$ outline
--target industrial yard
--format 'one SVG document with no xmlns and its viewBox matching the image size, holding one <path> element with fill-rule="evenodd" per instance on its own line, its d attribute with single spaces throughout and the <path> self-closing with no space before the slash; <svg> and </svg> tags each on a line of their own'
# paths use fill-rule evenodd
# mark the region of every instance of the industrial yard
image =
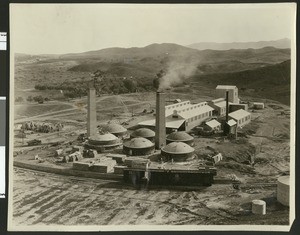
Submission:
<svg viewBox="0 0 300 235">
<path fill-rule="evenodd" d="M 77 140 L 80 134 L 86 132 L 87 102 L 86 98 L 72 100 L 67 103 L 65 109 L 32 115 L 16 108 L 17 114 L 16 123 L 35 121 L 50 123 L 59 123 L 64 126 L 60 131 L 45 133 L 25 131 L 27 137 L 15 138 L 14 159 L 15 163 L 14 176 L 13 215 L 15 223 L 22 225 L 41 225 L 45 224 L 72 225 L 112 225 L 119 224 L 136 225 L 141 224 L 158 225 L 165 224 L 169 225 L 244 224 L 262 224 L 285 225 L 289 224 L 289 208 L 283 205 L 277 201 L 277 180 L 279 176 L 289 174 L 289 107 L 275 101 L 263 99 L 265 107 L 259 110 L 251 109 L 252 121 L 238 131 L 236 139 L 228 139 L 221 135 L 209 136 L 202 136 L 193 132 L 195 152 L 200 160 L 221 152 L 223 160 L 215 164 L 217 171 L 213 184 L 209 187 L 202 186 L 150 185 L 149 188 L 139 187 L 123 182 L 122 175 L 114 173 L 112 167 L 105 173 L 77 173 L 72 170 L 73 162 L 58 163 L 56 159 L 62 159 L 54 154 L 57 149 L 83 148 L 82 141 Z M 131 134 L 140 122 L 153 118 L 151 110 L 155 109 L 155 98 L 154 93 L 102 96 L 96 98 L 98 124 L 105 125 L 113 118 L 112 123 L 123 124 Z M 184 100 L 189 99 L 196 102 L 212 99 L 213 91 L 206 89 L 206 95 L 197 95 L 197 90 L 191 89 L 194 93 L 188 95 L 170 91 L 166 96 L 168 101 L 179 97 Z M 256 215 L 251 212 L 251 202 L 256 199 L 260 199 L 266 201 L 266 215 Z M 114 150 L 96 154 L 94 160 L 106 163 L 112 161 L 108 156 L 112 152 L 122 155 L 122 146 Z M 38 138 L 43 143 L 33 146 L 27 146 L 27 141 Z M 110 107 L 98 108 L 112 100 Z M 253 103 L 252 97 L 241 97 L 245 100 Z M 93 159 L 88 158 L 81 160 L 87 162 Z M 46 106 L 49 104 L 42 104 L 38 107 Z M 141 101 L 136 97 L 144 97 Z M 82 105 L 76 109 L 78 103 Z M 142 112 L 146 108 L 147 112 Z"/>
</svg>

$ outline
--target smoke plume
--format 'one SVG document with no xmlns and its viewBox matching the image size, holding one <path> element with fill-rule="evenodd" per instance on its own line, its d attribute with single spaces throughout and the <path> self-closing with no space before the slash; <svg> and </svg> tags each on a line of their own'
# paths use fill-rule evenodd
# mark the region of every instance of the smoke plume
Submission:
<svg viewBox="0 0 300 235">
<path fill-rule="evenodd" d="M 159 88 L 157 89 L 161 90 L 170 89 L 170 88 L 183 83 L 183 82 L 191 76 L 195 74 L 197 67 L 198 64 L 194 62 L 180 61 L 171 61 L 172 62 L 169 62 L 166 71 L 165 69 L 165 73 L 159 80 Z"/>
</svg>

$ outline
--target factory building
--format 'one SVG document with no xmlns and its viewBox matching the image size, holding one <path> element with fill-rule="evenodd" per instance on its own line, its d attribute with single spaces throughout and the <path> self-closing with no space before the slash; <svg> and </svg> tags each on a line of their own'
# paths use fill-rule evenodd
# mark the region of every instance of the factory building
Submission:
<svg viewBox="0 0 300 235">
<path fill-rule="evenodd" d="M 135 156 L 148 155 L 153 153 L 155 149 L 155 147 L 154 143 L 147 139 L 142 137 L 138 137 L 136 138 L 130 139 L 130 140 L 123 143 L 123 152 L 128 155 L 133 156 Z"/>
<path fill-rule="evenodd" d="M 193 148 L 187 144 L 182 142 L 172 142 L 162 148 L 161 153 L 161 155 L 165 161 L 172 161 L 172 160 L 177 162 L 180 161 L 184 161 L 189 158 L 193 156 L 194 152 L 194 148 Z"/>
<path fill-rule="evenodd" d="M 251 113 L 248 112 L 242 109 L 240 109 L 238 110 L 228 114 L 229 118 L 230 118 L 236 121 L 238 127 L 242 127 L 247 124 L 250 123 L 251 119 Z"/>
<path fill-rule="evenodd" d="M 213 114 L 215 116 L 224 116 L 226 113 L 226 99 L 224 98 L 219 98 L 217 99 L 213 99 L 215 100 L 208 101 L 208 105 L 210 106 L 214 109 Z"/>
<path fill-rule="evenodd" d="M 213 131 L 217 131 L 221 130 L 221 123 L 216 120 L 212 119 L 214 120 L 209 120 L 211 121 L 206 122 L 204 127 L 206 130 Z"/>
<path fill-rule="evenodd" d="M 156 157 L 151 160 L 137 157 L 136 164 L 134 161 L 127 164 L 125 159 L 125 166 L 123 169 L 123 177 L 125 182 L 131 183 L 134 185 L 145 184 L 145 181 L 150 184 L 173 185 L 204 185 L 209 186 L 213 183 L 213 178 L 216 174 L 216 168 L 213 166 L 201 165 L 185 164 L 176 164 L 176 162 L 186 161 L 194 156 L 194 148 L 186 143 L 181 142 L 177 142 L 178 139 L 187 141 L 189 144 L 192 139 L 188 136 L 177 132 L 165 137 L 167 128 L 178 130 L 185 130 L 187 126 L 191 127 L 194 125 L 188 125 L 194 121 L 189 119 L 197 117 L 198 122 L 207 118 L 212 115 L 212 108 L 205 102 L 194 105 L 189 104 L 179 110 L 174 110 L 170 115 L 166 115 L 166 112 L 164 104 L 164 93 L 160 92 L 156 92 L 156 120 L 151 120 L 143 123 L 143 125 L 153 128 L 155 125 L 155 146 L 157 149 L 161 149 L 161 155 L 153 154 L 148 157 Z M 148 151 L 154 151 L 153 144 L 151 145 L 149 140 L 144 139 L 144 144 L 139 143 L 138 145 L 139 149 L 144 149 Z M 137 145 L 126 141 L 124 144 L 124 152 L 129 153 L 133 155 L 134 148 L 132 147 Z M 171 140 L 176 142 L 171 142 L 166 145 L 165 144 L 166 139 L 168 142 Z M 132 141 L 138 138 L 133 138 Z"/>
<path fill-rule="evenodd" d="M 125 134 L 126 136 L 127 131 L 128 130 L 121 125 L 114 123 L 110 123 L 105 125 L 100 125 L 99 128 L 100 132 L 108 132 L 116 136 L 122 138 Z"/>
<path fill-rule="evenodd" d="M 212 113 L 214 109 L 213 108 L 209 106 L 207 102 L 201 102 L 203 103 L 194 104 L 190 104 L 186 105 L 180 109 L 176 110 L 176 109 L 172 111 L 174 112 L 165 118 L 166 131 L 169 133 L 176 131 L 189 131 L 195 127 L 201 124 L 206 120 L 212 117 L 213 113 Z M 155 122 L 156 123 L 154 119 L 145 121 L 139 123 L 139 126 L 144 127 L 152 128 L 152 129 L 156 126 Z"/>
<path fill-rule="evenodd" d="M 226 122 L 225 121 L 224 128 L 224 134 L 229 136 L 230 137 L 236 137 L 237 133 L 237 122 L 234 120 L 232 119 L 230 120 Z"/>
<path fill-rule="evenodd" d="M 185 131 L 189 131 L 193 129 L 195 127 L 202 124 L 204 121 L 211 118 L 213 114 L 212 113 L 214 109 L 208 105 L 207 106 L 207 102 L 203 102 L 198 104 L 192 105 L 187 109 L 183 111 L 174 111 L 173 115 L 172 117 L 176 119 L 177 118 L 183 118 L 185 121 Z"/>
<path fill-rule="evenodd" d="M 174 142 L 182 142 L 191 146 L 194 146 L 194 137 L 193 137 L 187 133 L 182 131 L 177 131 L 179 132 L 174 132 L 168 135 L 166 139 L 167 144 Z"/>
<path fill-rule="evenodd" d="M 152 130 L 147 128 L 140 128 L 136 130 L 130 134 L 130 138 L 142 137 L 147 139 L 151 141 L 152 142 L 154 142 L 155 134 L 156 133 Z"/>
<path fill-rule="evenodd" d="M 215 94 L 215 98 L 225 98 L 226 96 L 226 91 L 230 92 L 229 93 L 229 102 L 234 103 L 239 103 L 238 92 L 238 88 L 236 86 L 226 85 L 218 85 L 216 88 Z"/>
<path fill-rule="evenodd" d="M 238 110 L 240 109 L 244 109 L 242 110 L 248 111 L 248 104 L 229 104 L 229 112 L 233 112 Z"/>
<path fill-rule="evenodd" d="M 165 107 L 165 112 L 166 116 L 168 116 L 172 114 L 174 110 L 180 110 L 185 108 L 187 107 L 192 103 L 189 101 L 179 101 L 181 102 L 177 102 L 173 104 L 167 105 Z"/>
<path fill-rule="evenodd" d="M 113 149 L 118 147 L 122 144 L 119 138 L 114 135 L 110 133 L 101 134 L 97 133 L 92 136 L 88 137 L 88 139 L 86 143 L 84 145 L 85 148 L 94 149 L 100 152 L 102 152 L 106 150 Z"/>
</svg>

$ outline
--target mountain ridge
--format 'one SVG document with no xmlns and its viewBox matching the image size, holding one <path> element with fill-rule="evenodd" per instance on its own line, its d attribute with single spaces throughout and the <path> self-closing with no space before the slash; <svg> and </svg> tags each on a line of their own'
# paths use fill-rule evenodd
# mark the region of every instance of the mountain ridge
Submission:
<svg viewBox="0 0 300 235">
<path fill-rule="evenodd" d="M 257 49 L 270 46 L 277 48 L 283 49 L 286 48 L 291 48 L 291 40 L 287 38 L 282 38 L 284 39 L 274 40 L 265 41 L 247 42 L 231 42 L 227 43 L 209 42 L 205 42 L 195 43 L 187 45 L 185 46 L 187 47 L 199 50 L 211 49 L 214 50 L 219 50 L 240 49 L 246 49 L 250 48 Z"/>
</svg>

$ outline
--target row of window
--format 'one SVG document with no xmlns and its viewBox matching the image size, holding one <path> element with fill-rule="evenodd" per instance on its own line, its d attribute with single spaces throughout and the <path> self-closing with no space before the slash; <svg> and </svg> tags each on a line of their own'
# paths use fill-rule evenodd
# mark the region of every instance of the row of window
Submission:
<svg viewBox="0 0 300 235">
<path fill-rule="evenodd" d="M 239 120 L 238 123 L 241 124 L 250 119 L 251 119 L 251 116 L 249 116 L 251 115 L 247 116 Z"/>
<path fill-rule="evenodd" d="M 202 119 L 209 116 L 212 116 L 212 111 L 211 111 L 204 113 L 200 115 L 198 115 L 194 117 L 187 119 L 187 122 L 191 122 L 195 121 L 199 119 Z"/>
<path fill-rule="evenodd" d="M 191 107 L 185 109 L 179 110 L 178 109 L 178 113 L 183 112 L 184 112 L 195 109 L 201 107 L 205 106 L 206 105 L 208 104 L 206 103 L 199 103 L 199 104 L 191 106 Z"/>
<path fill-rule="evenodd" d="M 190 104 L 189 100 L 188 102 L 185 102 L 172 105 L 166 106 L 166 109 L 173 109 L 178 107 L 185 106 L 189 104 Z"/>
<path fill-rule="evenodd" d="M 166 110 L 172 109 L 188 105 L 189 104 L 191 103 L 189 102 L 184 102 L 186 103 L 181 103 L 174 105 L 166 106 Z M 207 105 L 207 103 L 205 102 L 201 103 L 198 104 L 194 105 L 193 105 L 189 108 L 181 110 L 182 111 L 189 111 L 191 108 L 191 110 L 195 108 L 201 107 L 205 105 Z"/>
</svg>

